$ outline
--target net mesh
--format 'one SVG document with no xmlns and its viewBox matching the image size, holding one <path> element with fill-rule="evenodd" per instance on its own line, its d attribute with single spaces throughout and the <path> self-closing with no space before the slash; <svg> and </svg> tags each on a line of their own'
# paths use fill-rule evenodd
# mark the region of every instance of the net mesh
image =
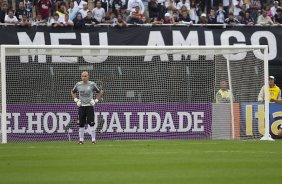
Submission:
<svg viewBox="0 0 282 184">
<path fill-rule="evenodd" d="M 78 140 L 77 108 L 71 97 L 70 92 L 76 82 L 80 81 L 81 71 L 88 71 L 90 75 L 90 80 L 95 82 L 106 92 L 102 100 L 95 107 L 95 127 L 104 122 L 97 135 L 97 139 L 109 139 L 113 140 L 132 139 L 231 139 L 234 130 L 235 137 L 240 139 L 253 138 L 258 138 L 262 136 L 258 124 L 247 125 L 246 109 L 241 107 L 242 103 L 256 102 L 258 93 L 264 81 L 264 74 L 263 61 L 254 56 L 254 49 L 238 50 L 227 49 L 217 50 L 209 50 L 205 49 L 191 50 L 168 49 L 164 50 L 112 49 L 108 50 L 74 49 L 63 48 L 53 49 L 48 48 L 42 49 L 6 49 L 6 57 L 7 113 L 8 141 L 43 141 Z M 231 107 L 229 103 L 216 103 L 216 94 L 222 86 L 222 81 L 226 82 L 228 88 L 231 83 L 233 99 L 234 129 L 232 127 Z M 241 52 L 246 56 L 238 60 L 230 60 L 230 71 L 231 81 L 228 77 L 227 62 L 226 58 L 233 58 L 226 54 Z M 255 120 L 255 113 L 251 112 L 250 116 Z M 91 137 L 87 133 L 86 139 Z"/>
</svg>

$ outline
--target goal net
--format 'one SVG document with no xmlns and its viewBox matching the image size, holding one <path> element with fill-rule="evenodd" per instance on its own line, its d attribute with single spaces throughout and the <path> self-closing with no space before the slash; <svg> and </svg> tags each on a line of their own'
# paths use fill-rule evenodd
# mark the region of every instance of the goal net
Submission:
<svg viewBox="0 0 282 184">
<path fill-rule="evenodd" d="M 69 93 L 76 83 L 81 80 L 80 76 L 83 71 L 88 71 L 90 75 L 90 80 L 96 82 L 98 86 L 105 91 L 103 98 L 95 107 L 95 126 L 98 140 L 127 140 L 150 139 L 260 139 L 258 138 L 269 139 L 269 124 L 268 111 L 269 107 L 268 100 L 264 103 L 257 103 L 257 97 L 261 88 L 268 80 L 267 46 L 215 46 L 211 47 L 203 46 L 194 47 L 184 46 L 87 46 L 69 46 L 65 45 L 55 46 L 21 45 L 8 46 L 1 45 L 1 142 L 42 141 L 61 141 L 78 140 L 78 120 L 77 107 Z"/>
</svg>

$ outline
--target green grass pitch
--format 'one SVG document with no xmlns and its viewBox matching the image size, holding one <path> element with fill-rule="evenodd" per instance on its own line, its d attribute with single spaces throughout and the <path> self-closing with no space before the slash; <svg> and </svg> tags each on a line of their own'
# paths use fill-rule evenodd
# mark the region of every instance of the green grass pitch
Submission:
<svg viewBox="0 0 282 184">
<path fill-rule="evenodd" d="M 190 140 L 158 140 L 156 141 L 101 141 L 94 145 L 87 142 L 83 145 L 78 145 L 74 142 L 11 143 L 7 144 L 0 144 L 0 183 L 5 184 L 15 183 L 20 184 L 68 184 L 72 183 L 81 184 L 87 183 L 96 184 L 144 184 L 148 183 L 153 184 L 159 183 L 160 184 L 168 183 L 173 184 L 195 183 L 236 184 L 280 183 L 282 176 L 282 141 L 230 141 L 198 140 L 194 141 Z"/>
</svg>

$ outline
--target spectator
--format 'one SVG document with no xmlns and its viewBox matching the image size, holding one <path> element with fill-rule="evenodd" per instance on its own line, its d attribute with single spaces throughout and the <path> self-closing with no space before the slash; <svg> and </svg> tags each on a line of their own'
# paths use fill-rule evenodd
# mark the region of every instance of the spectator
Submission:
<svg viewBox="0 0 282 184">
<path fill-rule="evenodd" d="M 24 4 L 25 4 L 25 8 L 27 15 L 28 18 L 32 18 L 32 13 L 33 5 L 33 1 L 29 0 L 26 0 Z"/>
<path fill-rule="evenodd" d="M 115 13 L 113 12 L 111 12 L 110 15 L 106 16 L 105 17 L 104 23 L 110 24 L 114 24 L 115 25 L 117 21 L 117 17 Z"/>
<path fill-rule="evenodd" d="M 188 0 L 182 0 L 177 3 L 177 8 L 180 12 L 182 10 L 180 9 L 184 6 L 188 9 L 186 10 L 190 10 L 190 1 Z"/>
<path fill-rule="evenodd" d="M 28 27 L 32 25 L 28 18 L 26 13 L 23 13 L 21 16 L 21 18 L 18 24 L 18 26 L 23 27 Z"/>
<path fill-rule="evenodd" d="M 75 20 L 73 19 L 75 18 L 77 13 L 78 13 L 79 10 L 78 5 L 76 8 L 73 1 L 70 1 L 69 4 L 69 10 L 68 8 L 67 12 L 69 16 L 69 19 L 71 20 Z"/>
<path fill-rule="evenodd" d="M 83 20 L 87 15 L 88 10 L 89 11 L 88 7 L 88 3 L 84 3 L 82 6 L 84 7 L 78 11 L 82 16 Z"/>
<path fill-rule="evenodd" d="M 180 11 L 178 10 L 179 13 L 184 10 L 186 10 L 188 13 L 188 10 L 186 6 L 182 6 L 180 9 Z"/>
<path fill-rule="evenodd" d="M 198 22 L 198 24 L 207 24 L 208 23 L 206 14 L 204 13 L 202 13 Z"/>
<path fill-rule="evenodd" d="M 142 24 L 145 23 L 141 20 L 143 19 L 140 19 L 137 15 L 136 17 L 136 12 L 134 8 L 131 12 L 131 14 L 128 18 L 127 23 L 132 24 Z"/>
<path fill-rule="evenodd" d="M 235 18 L 233 13 L 231 12 L 230 12 L 228 17 L 229 18 L 225 19 L 225 23 L 231 25 L 239 24 L 241 22 L 237 21 L 239 20 Z"/>
<path fill-rule="evenodd" d="M 34 20 L 33 19 L 33 24 L 37 26 L 46 26 L 47 24 L 47 20 L 42 18 L 41 14 L 37 14 Z"/>
<path fill-rule="evenodd" d="M 76 16 L 76 17 L 73 21 L 75 29 L 76 28 L 84 28 L 85 27 L 85 23 L 83 19 L 81 14 L 79 12 Z"/>
<path fill-rule="evenodd" d="M 125 21 L 123 19 L 122 15 L 119 14 L 117 17 L 117 20 L 116 27 L 122 28 L 123 27 L 127 27 L 127 25 Z"/>
<path fill-rule="evenodd" d="M 104 21 L 105 16 L 105 12 L 104 8 L 101 7 L 102 5 L 100 1 L 97 1 L 96 6 L 92 11 L 93 17 L 100 23 Z"/>
<path fill-rule="evenodd" d="M 94 0 L 94 4 L 98 4 L 96 3 L 99 1 L 101 2 L 101 6 L 105 11 L 106 12 L 110 11 L 109 10 L 109 1 L 107 0 L 98 0 Z"/>
<path fill-rule="evenodd" d="M 172 18 L 171 14 L 167 13 L 166 13 L 164 17 L 162 22 L 164 23 L 162 24 L 174 24 L 175 23 L 173 18 Z"/>
<path fill-rule="evenodd" d="M 250 15 L 249 11 L 246 11 L 245 15 L 246 16 L 242 18 L 241 23 L 241 24 L 250 25 L 254 25 L 254 21 L 252 17 Z"/>
<path fill-rule="evenodd" d="M 122 17 L 123 21 L 125 21 L 126 23 L 127 18 L 129 15 L 126 10 L 127 10 L 127 7 L 123 6 L 122 6 L 119 13 Z"/>
<path fill-rule="evenodd" d="M 280 100 L 281 98 L 281 91 L 279 87 L 275 84 L 275 77 L 273 76 L 269 76 L 269 91 L 268 89 L 269 96 L 269 100 L 273 99 L 276 100 Z M 263 102 L 265 99 L 265 89 L 264 89 L 265 87 L 263 86 L 260 91 L 259 95 L 258 96 L 258 100 L 259 102 Z"/>
<path fill-rule="evenodd" d="M 228 87 L 228 82 L 224 80 L 223 79 L 220 83 L 220 89 L 216 94 L 216 103 L 230 103 L 231 101 L 231 96 L 232 96 L 231 92 Z"/>
<path fill-rule="evenodd" d="M 18 23 L 18 19 L 17 18 L 14 14 L 14 12 L 11 8 L 9 11 L 8 9 L 8 13 L 5 17 L 5 23 L 16 24 Z"/>
<path fill-rule="evenodd" d="M 74 7 L 75 9 L 78 8 L 78 10 L 83 9 L 83 4 L 87 3 L 86 2 L 82 0 L 75 0 L 74 3 Z"/>
<path fill-rule="evenodd" d="M 238 21 L 239 17 L 239 13 L 242 9 L 243 4 L 243 0 L 232 0 L 234 6 L 234 10 L 233 14 L 236 20 L 237 19 Z"/>
<path fill-rule="evenodd" d="M 260 9 L 261 11 L 262 6 L 261 5 L 260 0 L 251 0 L 249 6 L 250 14 L 253 19 L 254 19 L 254 23 L 256 24 L 257 23 L 257 19 L 259 15 L 258 16 Z"/>
<path fill-rule="evenodd" d="M 149 14 L 149 18 L 158 17 L 156 18 L 160 19 L 160 7 L 158 3 L 157 4 L 157 0 L 151 0 L 148 4 Z"/>
<path fill-rule="evenodd" d="M 67 27 L 73 27 L 74 25 L 73 21 L 69 19 L 69 15 L 67 14 L 65 15 L 64 26 Z M 91 12 L 91 11 L 90 10 L 90 12 Z"/>
<path fill-rule="evenodd" d="M 243 4 L 242 7 L 241 12 L 240 10 L 238 20 L 241 22 L 245 17 L 245 13 L 246 15 L 247 8 L 246 4 Z"/>
<path fill-rule="evenodd" d="M 218 11 L 220 7 L 221 6 L 225 13 L 228 14 L 229 14 L 230 4 L 230 0 L 222 0 L 222 5 L 220 2 L 219 4 Z"/>
<path fill-rule="evenodd" d="M 177 8 L 176 2 L 173 0 L 168 0 L 168 2 L 167 0 L 165 4 L 166 10 L 166 12 L 171 14 L 172 15 L 174 11 L 178 10 L 177 9 L 176 6 Z"/>
<path fill-rule="evenodd" d="M 5 16 L 7 15 L 8 5 L 7 3 L 2 3 L 2 5 L 0 13 L 0 22 L 3 23 L 5 22 Z"/>
<path fill-rule="evenodd" d="M 150 23 L 154 25 L 159 25 L 163 24 L 163 22 L 159 20 L 158 21 L 158 17 L 154 17 L 152 18 Z"/>
<path fill-rule="evenodd" d="M 217 19 L 216 18 L 214 9 L 212 9 L 211 8 L 210 13 L 208 16 L 207 23 L 210 24 L 216 24 L 217 23 Z"/>
<path fill-rule="evenodd" d="M 64 26 L 63 21 L 62 23 L 59 19 L 59 14 L 55 13 L 53 17 L 50 22 L 50 25 L 53 27 L 63 27 Z"/>
<path fill-rule="evenodd" d="M 66 6 L 64 2 L 60 3 L 58 6 L 58 10 L 56 12 L 59 16 L 59 21 L 63 23 L 64 23 L 65 19 L 65 15 L 67 15 L 68 14 L 66 8 Z"/>
<path fill-rule="evenodd" d="M 183 8 L 182 9 L 179 15 L 179 21 L 190 22 L 191 20 L 189 16 L 188 11 L 186 8 L 187 7 Z"/>
<path fill-rule="evenodd" d="M 140 11 L 140 10 L 139 6 L 137 6 L 135 7 L 136 15 L 137 17 L 143 21 L 144 24 L 146 22 L 146 18 Z"/>
<path fill-rule="evenodd" d="M 48 20 L 51 14 L 51 1 L 49 0 L 38 0 L 37 5 L 37 14 L 40 14 L 42 17 L 42 19 Z"/>
<path fill-rule="evenodd" d="M 143 15 L 145 8 L 143 2 L 140 0 L 128 0 L 128 4 L 127 8 L 128 12 L 132 11 L 136 6 L 139 6 L 140 11 Z"/>
<path fill-rule="evenodd" d="M 271 10 L 270 11 L 270 6 L 267 5 L 265 9 L 266 9 L 267 15 L 268 16 L 272 19 L 270 20 L 273 20 L 273 16 L 274 17 Z"/>
<path fill-rule="evenodd" d="M 277 13 L 274 17 L 274 23 L 276 24 L 280 24 L 278 25 L 282 24 L 282 9 L 280 8 L 278 8 L 277 11 Z"/>
<path fill-rule="evenodd" d="M 278 1 L 274 1 L 273 4 L 273 5 L 270 9 L 272 16 L 273 18 L 277 13 L 277 9 L 282 7 L 279 7 L 279 2 Z"/>
<path fill-rule="evenodd" d="M 211 9 L 213 4 L 213 0 L 206 0 L 206 2 L 205 11 L 202 12 L 210 12 L 210 8 Z"/>
<path fill-rule="evenodd" d="M 58 1 L 56 0 L 49 0 L 51 1 L 51 5 L 50 16 L 54 15 L 55 11 L 57 11 L 58 7 Z"/>
<path fill-rule="evenodd" d="M 197 0 L 197 5 L 200 9 L 200 12 L 204 12 L 209 8 L 206 7 L 207 1 L 208 0 Z"/>
<path fill-rule="evenodd" d="M 117 13 L 118 12 L 120 11 L 122 7 L 127 7 L 127 1 L 125 0 L 113 0 L 111 5 L 112 11 Z"/>
<path fill-rule="evenodd" d="M 18 5 L 18 7 L 15 12 L 15 15 L 19 21 L 23 18 L 22 17 L 23 14 L 27 15 L 27 14 L 24 3 L 23 1 L 20 1 Z"/>
<path fill-rule="evenodd" d="M 74 9 L 74 2 L 72 1 L 70 1 L 68 7 L 69 7 L 67 11 L 68 14 L 72 14 L 75 10 Z"/>
<path fill-rule="evenodd" d="M 274 24 L 270 17 L 266 15 L 268 14 L 267 13 L 266 10 L 263 10 L 262 13 L 263 14 L 259 16 L 257 22 L 257 24 L 265 26 L 263 25 L 273 25 Z"/>
<path fill-rule="evenodd" d="M 209 10 L 209 11 L 206 12 L 210 12 L 210 10 L 211 9 L 218 9 L 219 2 L 220 3 L 222 3 L 222 0 L 212 0 L 212 7 L 209 9 L 206 10 Z"/>
<path fill-rule="evenodd" d="M 216 12 L 216 23 L 219 24 L 223 24 L 224 23 L 226 18 L 227 18 L 227 15 L 225 11 L 221 5 L 219 5 L 219 7 L 217 11 Z"/>
<path fill-rule="evenodd" d="M 179 21 L 179 19 L 178 10 L 174 10 L 173 13 L 172 18 L 174 19 L 174 23 L 178 23 Z"/>
<path fill-rule="evenodd" d="M 98 24 L 99 23 L 93 16 L 92 12 L 90 10 L 89 12 L 88 10 L 87 15 L 84 19 L 85 24 L 88 25 L 86 24 L 91 25 Z"/>
<path fill-rule="evenodd" d="M 150 20 L 148 19 L 149 17 L 149 13 L 148 6 L 149 0 L 141 0 L 144 6 L 144 12 L 142 14 L 145 16 L 146 20 Z M 163 11 L 164 12 L 165 12 L 165 8 L 164 3 L 166 0 L 158 0 L 161 5 L 162 3 Z"/>
<path fill-rule="evenodd" d="M 127 10 L 128 4 L 128 0 L 120 0 L 122 1 L 122 5 L 121 9 L 123 9 Z"/>
<path fill-rule="evenodd" d="M 192 0 L 191 3 L 189 13 L 190 19 L 194 22 L 192 23 L 197 23 L 199 20 L 200 11 L 198 7 L 196 5 L 195 0 Z"/>
</svg>

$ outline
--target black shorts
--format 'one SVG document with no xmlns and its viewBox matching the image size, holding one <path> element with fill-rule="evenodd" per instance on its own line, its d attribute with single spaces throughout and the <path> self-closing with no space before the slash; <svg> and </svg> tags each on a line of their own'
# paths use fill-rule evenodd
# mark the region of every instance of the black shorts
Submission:
<svg viewBox="0 0 282 184">
<path fill-rule="evenodd" d="M 90 125 L 90 126 L 94 126 L 94 110 L 93 106 L 80 106 L 78 111 L 79 117 L 79 127 L 84 127 L 86 123 Z"/>
</svg>

